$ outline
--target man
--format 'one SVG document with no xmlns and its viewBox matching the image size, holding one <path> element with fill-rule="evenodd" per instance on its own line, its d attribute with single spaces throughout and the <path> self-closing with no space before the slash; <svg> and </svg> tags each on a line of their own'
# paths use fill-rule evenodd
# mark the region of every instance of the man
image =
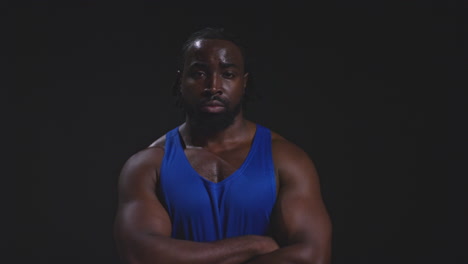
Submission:
<svg viewBox="0 0 468 264">
<path fill-rule="evenodd" d="M 318 175 L 312 162 L 304 151 L 284 138 L 262 126 L 244 119 L 242 105 L 245 97 L 249 75 L 245 68 L 245 53 L 238 41 L 223 30 L 207 28 L 193 34 L 187 41 L 182 53 L 183 61 L 175 85 L 180 102 L 186 113 L 186 122 L 157 140 L 146 149 L 132 156 L 123 167 L 119 181 L 119 204 L 115 225 L 115 234 L 119 252 L 125 263 L 201 263 L 205 264 L 214 263 L 232 264 L 243 263 L 330 263 L 331 223 L 321 197 Z"/>
</svg>

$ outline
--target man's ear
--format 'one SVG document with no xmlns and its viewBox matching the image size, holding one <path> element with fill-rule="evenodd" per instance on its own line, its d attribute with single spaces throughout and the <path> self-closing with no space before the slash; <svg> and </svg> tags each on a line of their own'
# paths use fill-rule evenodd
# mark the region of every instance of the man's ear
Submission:
<svg viewBox="0 0 468 264">
<path fill-rule="evenodd" d="M 245 73 L 244 76 L 244 83 L 243 85 L 244 89 L 244 93 L 247 86 L 249 75 L 249 73 Z"/>
<path fill-rule="evenodd" d="M 179 68 L 176 72 L 176 81 L 179 82 L 180 82 L 181 76 L 182 78 L 182 73 L 180 69 Z"/>
<path fill-rule="evenodd" d="M 172 91 L 173 95 L 176 95 L 180 93 L 181 86 L 180 85 L 181 83 L 182 73 L 180 69 L 179 68 L 176 72 L 176 77 L 173 84 Z"/>
</svg>

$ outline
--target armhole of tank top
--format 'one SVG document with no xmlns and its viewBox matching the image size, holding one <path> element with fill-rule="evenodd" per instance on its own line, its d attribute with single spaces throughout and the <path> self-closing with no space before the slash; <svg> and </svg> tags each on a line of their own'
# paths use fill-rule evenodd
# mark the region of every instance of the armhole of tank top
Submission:
<svg viewBox="0 0 468 264">
<path fill-rule="evenodd" d="M 270 151 L 269 159 L 268 163 L 269 171 L 272 175 L 270 183 L 273 196 L 275 201 L 276 201 L 278 193 L 277 189 L 279 190 L 277 187 L 277 178 L 274 161 L 273 155 L 272 136 L 271 132 L 270 130 L 265 128 L 267 134 L 269 153 Z"/>
<path fill-rule="evenodd" d="M 164 169 L 168 160 L 167 160 L 170 154 L 169 152 L 173 151 L 174 145 L 173 139 L 174 135 L 173 130 L 166 133 L 165 138 L 164 146 L 163 151 L 164 151 L 163 156 L 161 162 L 159 177 L 159 183 L 160 183 Z"/>
<path fill-rule="evenodd" d="M 167 151 L 168 141 L 170 140 L 171 134 L 169 131 L 166 135 L 166 139 L 164 143 L 164 151 L 159 170 L 159 173 L 156 185 L 156 194 L 161 204 L 165 209 L 171 219 L 172 219 L 172 215 L 169 209 L 170 205 L 168 204 L 168 200 L 166 196 L 166 194 L 163 190 L 162 186 L 163 182 L 163 177 L 167 161 L 167 156 L 168 158 Z"/>
</svg>

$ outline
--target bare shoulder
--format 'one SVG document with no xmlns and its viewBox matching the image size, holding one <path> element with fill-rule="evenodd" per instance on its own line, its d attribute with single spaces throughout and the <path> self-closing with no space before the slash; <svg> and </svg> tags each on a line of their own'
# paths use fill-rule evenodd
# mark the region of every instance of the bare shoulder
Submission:
<svg viewBox="0 0 468 264">
<path fill-rule="evenodd" d="M 164 135 L 162 136 L 149 145 L 149 148 L 154 147 L 158 147 L 164 149 L 166 140 L 166 135 Z"/>
<path fill-rule="evenodd" d="M 134 154 L 129 158 L 125 164 L 123 169 L 130 167 L 134 169 L 136 169 L 146 167 L 151 167 L 155 168 L 159 167 L 162 162 L 162 161 L 164 154 L 164 148 L 157 146 L 153 146 L 142 150 Z"/>
<path fill-rule="evenodd" d="M 273 161 L 279 182 L 279 186 L 296 186 L 305 192 L 309 192 L 313 186 L 318 186 L 319 178 L 314 163 L 307 153 L 301 148 L 277 133 L 272 131 L 271 134 Z"/>
<path fill-rule="evenodd" d="M 163 159 L 164 155 L 165 135 L 155 140 L 151 145 L 144 149 L 132 155 L 126 162 L 123 167 L 121 171 L 120 178 L 120 184 L 127 187 L 127 183 L 134 181 L 147 181 L 156 182 L 158 178 L 159 172 Z"/>
<path fill-rule="evenodd" d="M 299 162 L 304 161 L 308 161 L 312 163 L 312 161 L 306 152 L 302 148 L 275 132 L 271 131 L 272 139 L 272 148 L 273 154 L 275 161 L 278 161 L 278 166 L 286 164 Z"/>
<path fill-rule="evenodd" d="M 164 149 L 166 138 L 165 134 L 152 143 L 146 148 L 136 153 L 129 158 L 124 166 L 123 170 L 124 172 L 126 168 L 135 170 L 142 169 L 149 167 L 156 168 L 156 169 L 160 167 L 164 154 Z"/>
</svg>

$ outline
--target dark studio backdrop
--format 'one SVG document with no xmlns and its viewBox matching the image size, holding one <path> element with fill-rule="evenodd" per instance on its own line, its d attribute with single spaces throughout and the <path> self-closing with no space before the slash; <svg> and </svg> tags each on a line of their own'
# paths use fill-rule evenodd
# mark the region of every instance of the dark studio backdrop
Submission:
<svg viewBox="0 0 468 264">
<path fill-rule="evenodd" d="M 466 78 L 466 28 L 461 19 L 466 12 L 466 4 L 417 1 L 399 5 L 373 1 L 340 1 L 331 3 L 300 5 L 236 3 L 216 4 L 185 3 L 163 4 L 153 1 L 104 4 L 92 1 L 30 2 L 9 2 L 2 11 L 8 28 L 9 55 L 7 77 L 12 82 L 7 91 L 8 152 L 7 170 L 5 184 L 5 217 L 3 247 L 12 258 L 7 263 L 119 263 L 112 236 L 117 197 L 117 178 L 124 162 L 132 155 L 183 121 L 183 115 L 175 106 L 171 91 L 180 47 L 189 33 L 204 26 L 223 26 L 238 33 L 248 44 L 256 88 L 264 98 L 248 106 L 246 117 L 277 132 L 303 148 L 315 162 L 320 176 L 323 196 L 333 222 L 333 264 L 436 263 L 468 263 L 465 251 L 467 244 L 466 170 L 463 166 L 466 156 L 466 103 L 463 97 Z"/>
</svg>

